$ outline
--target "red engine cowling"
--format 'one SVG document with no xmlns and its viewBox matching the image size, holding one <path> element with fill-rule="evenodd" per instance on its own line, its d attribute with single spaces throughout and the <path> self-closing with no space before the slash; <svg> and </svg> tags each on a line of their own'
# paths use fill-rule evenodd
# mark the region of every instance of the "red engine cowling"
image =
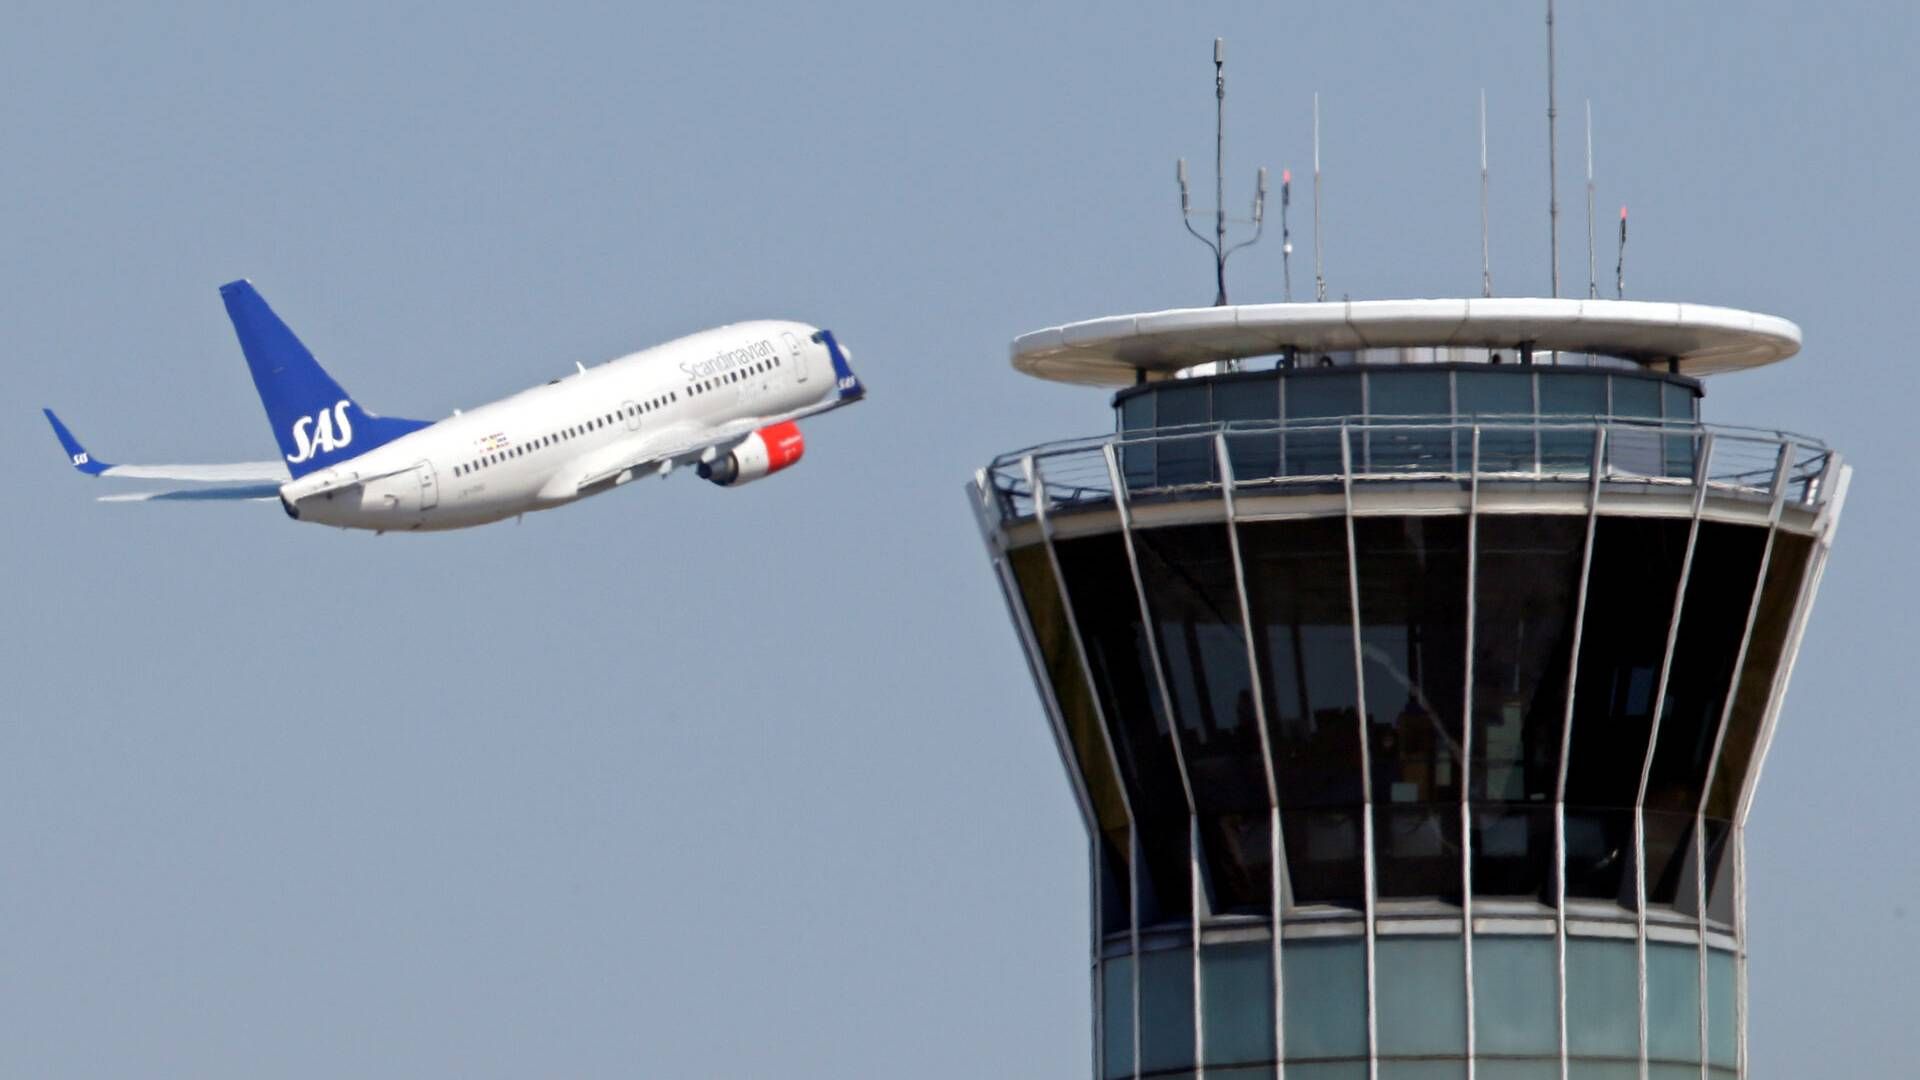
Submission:
<svg viewBox="0 0 1920 1080">
<path fill-rule="evenodd" d="M 700 476 L 719 486 L 735 486 L 763 478 L 797 463 L 804 454 L 804 438 L 796 423 L 790 421 L 756 430 L 729 453 L 709 463 L 701 463 L 696 470 Z"/>
</svg>

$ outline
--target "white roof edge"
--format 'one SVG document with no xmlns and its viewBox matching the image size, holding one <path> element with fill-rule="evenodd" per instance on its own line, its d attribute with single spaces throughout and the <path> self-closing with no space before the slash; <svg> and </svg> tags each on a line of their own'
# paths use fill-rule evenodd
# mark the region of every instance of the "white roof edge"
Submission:
<svg viewBox="0 0 1920 1080">
<path fill-rule="evenodd" d="M 1312 351 L 1342 351 L 1374 347 L 1517 347 L 1525 343 L 1542 350 L 1600 353 L 1658 362 L 1674 359 L 1681 374 L 1696 377 L 1761 366 L 1795 356 L 1802 342 L 1800 327 L 1784 318 L 1723 307 L 1669 302 L 1549 298 L 1443 298 L 1242 305 L 1172 309 L 1086 320 L 1024 334 L 1012 341 L 1011 361 L 1019 371 L 1050 380 L 1091 385 L 1131 385 L 1140 371 L 1167 373 L 1207 361 L 1269 355 L 1287 348 Z"/>
</svg>

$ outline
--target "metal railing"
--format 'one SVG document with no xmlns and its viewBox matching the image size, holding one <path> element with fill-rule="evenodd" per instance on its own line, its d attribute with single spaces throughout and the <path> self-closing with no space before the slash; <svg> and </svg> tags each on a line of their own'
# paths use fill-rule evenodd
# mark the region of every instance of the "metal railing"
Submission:
<svg viewBox="0 0 1920 1080">
<path fill-rule="evenodd" d="M 998 456 L 983 473 L 1004 520 L 1031 517 L 1035 511 L 1032 474 L 1041 478 L 1050 511 L 1112 502 L 1114 481 L 1105 456 L 1111 446 L 1130 499 L 1218 496 L 1227 471 L 1236 495 L 1280 494 L 1364 484 L 1589 484 L 1597 472 L 1602 483 L 1672 489 L 1706 483 L 1712 495 L 1771 501 L 1776 482 L 1784 482 L 1786 505 L 1816 508 L 1830 498 L 1840 456 L 1816 439 L 1784 432 L 1685 422 L 1599 417 L 1385 417 L 1371 416 L 1289 421 L 1235 421 L 1114 434 L 1045 444 Z"/>
</svg>

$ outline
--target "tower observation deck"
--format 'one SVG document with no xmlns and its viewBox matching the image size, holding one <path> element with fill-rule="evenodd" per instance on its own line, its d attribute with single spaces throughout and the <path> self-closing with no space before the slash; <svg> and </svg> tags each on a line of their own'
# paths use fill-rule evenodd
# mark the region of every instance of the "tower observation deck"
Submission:
<svg viewBox="0 0 1920 1080">
<path fill-rule="evenodd" d="M 1013 342 L 1013 365 L 1040 378 L 1114 387 L 1115 433 L 1014 450 L 979 471 L 968 492 L 1088 832 L 1093 1076 L 1320 1079 L 1711 1080 L 1746 1076 L 1745 822 L 1849 482 L 1839 455 L 1812 437 L 1703 422 L 1703 378 L 1786 359 L 1799 350 L 1799 328 L 1773 316 L 1682 304 L 1560 299 L 1448 299 L 1229 306 L 1119 316 L 1041 330 Z"/>
</svg>

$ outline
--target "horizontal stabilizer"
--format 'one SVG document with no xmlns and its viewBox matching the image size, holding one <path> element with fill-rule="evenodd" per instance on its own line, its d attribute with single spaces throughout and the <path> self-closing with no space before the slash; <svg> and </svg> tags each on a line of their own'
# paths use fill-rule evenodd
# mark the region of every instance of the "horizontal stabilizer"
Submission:
<svg viewBox="0 0 1920 1080">
<path fill-rule="evenodd" d="M 278 461 L 192 464 L 124 465 L 101 461 L 91 455 L 51 409 L 42 409 L 73 466 L 86 475 L 133 479 L 160 479 L 216 484 L 272 482 L 276 486 L 290 478 L 286 464 Z"/>
<path fill-rule="evenodd" d="M 108 502 L 191 501 L 260 501 L 273 500 L 279 497 L 279 484 L 192 488 L 132 493 L 120 493 L 98 497 L 98 501 Z"/>
</svg>

